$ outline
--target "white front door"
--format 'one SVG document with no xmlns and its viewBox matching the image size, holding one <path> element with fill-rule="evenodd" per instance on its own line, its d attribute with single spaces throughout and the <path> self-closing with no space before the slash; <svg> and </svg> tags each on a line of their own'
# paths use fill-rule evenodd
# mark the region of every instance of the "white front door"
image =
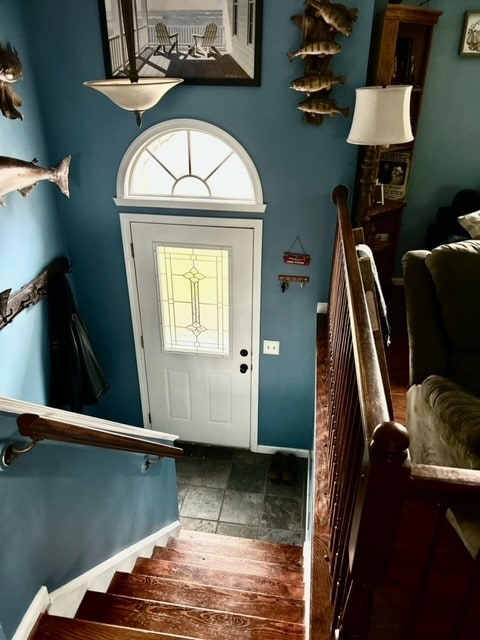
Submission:
<svg viewBox="0 0 480 640">
<path fill-rule="evenodd" d="M 135 292 L 138 305 L 140 356 L 139 369 L 145 371 L 142 400 L 151 427 L 177 434 L 185 441 L 251 448 L 252 413 L 257 406 L 257 376 L 252 376 L 252 366 L 258 369 L 258 344 L 254 344 L 252 327 L 259 324 L 254 318 L 254 227 L 223 226 L 221 221 L 192 219 L 173 224 L 157 217 L 152 221 L 141 220 L 136 216 L 130 218 L 128 227 L 132 246 Z"/>
</svg>

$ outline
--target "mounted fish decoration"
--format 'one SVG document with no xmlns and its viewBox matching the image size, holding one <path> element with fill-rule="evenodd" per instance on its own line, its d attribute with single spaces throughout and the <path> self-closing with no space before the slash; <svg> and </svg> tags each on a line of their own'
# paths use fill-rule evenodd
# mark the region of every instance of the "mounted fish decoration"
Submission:
<svg viewBox="0 0 480 640">
<path fill-rule="evenodd" d="M 16 108 L 22 106 L 22 99 L 11 89 L 11 84 L 22 78 L 23 74 L 21 62 L 17 55 L 17 51 L 8 44 L 4 46 L 0 41 L 0 110 L 5 117 L 12 119 L 23 119 L 23 114 Z"/>
<path fill-rule="evenodd" d="M 346 117 L 349 115 L 350 111 L 349 107 L 343 108 L 338 107 L 334 101 L 330 99 L 318 97 L 312 97 L 300 103 L 297 108 L 304 112 L 304 117 L 306 121 L 309 121 L 315 124 L 321 124 L 324 115 L 332 117 L 338 114 L 342 114 Z"/>
<path fill-rule="evenodd" d="M 46 180 L 55 183 L 63 194 L 69 197 L 69 183 L 68 179 L 71 156 L 64 158 L 57 166 L 50 168 L 44 168 L 37 165 L 36 160 L 33 162 L 28 162 L 10 157 L 0 156 L 0 204 L 6 207 L 5 195 L 16 190 L 25 198 L 37 184 L 39 181 Z"/>
<path fill-rule="evenodd" d="M 302 29 L 302 33 L 304 42 L 309 42 L 320 39 L 318 36 L 318 22 L 314 16 L 308 15 L 305 11 L 305 13 L 292 16 L 291 19 L 294 22 Z"/>
<path fill-rule="evenodd" d="M 315 56 L 322 57 L 335 55 L 341 51 L 341 46 L 337 43 L 333 41 L 324 41 L 322 42 L 312 42 L 294 52 L 290 52 L 287 54 L 290 60 L 290 61 L 299 56 L 303 59 L 307 56 Z"/>
<path fill-rule="evenodd" d="M 309 98 L 298 105 L 298 109 L 303 112 L 303 120 L 309 124 L 320 125 L 326 115 L 332 117 L 338 114 L 342 114 L 346 117 L 349 113 L 349 108 L 340 108 L 329 96 L 334 86 L 346 83 L 346 77 L 342 75 L 334 75 L 332 68 L 332 60 L 334 55 L 340 53 L 342 47 L 335 41 L 338 33 L 349 37 L 352 32 L 352 22 L 357 21 L 358 9 L 354 8 L 347 8 L 344 4 L 332 3 L 328 0 L 305 0 L 306 7 L 302 14 L 291 16 L 291 20 L 302 29 L 302 45 L 298 50 L 287 53 L 291 61 L 300 57 L 304 62 L 304 71 L 303 76 L 297 78 L 290 83 L 290 88 L 296 91 L 304 93 Z"/>
<path fill-rule="evenodd" d="M 345 76 L 334 77 L 333 75 L 327 75 L 314 74 L 303 76 L 292 81 L 289 87 L 296 91 L 303 92 L 308 96 L 313 93 L 323 90 L 330 90 L 333 85 L 338 84 L 344 84 L 346 80 Z"/>
<path fill-rule="evenodd" d="M 357 20 L 358 13 L 358 9 L 349 9 L 341 4 L 331 4 L 328 2 L 323 2 L 316 0 L 307 0 L 306 4 L 314 9 L 316 17 L 320 17 L 333 29 L 349 37 L 352 32 L 352 22 Z"/>
</svg>

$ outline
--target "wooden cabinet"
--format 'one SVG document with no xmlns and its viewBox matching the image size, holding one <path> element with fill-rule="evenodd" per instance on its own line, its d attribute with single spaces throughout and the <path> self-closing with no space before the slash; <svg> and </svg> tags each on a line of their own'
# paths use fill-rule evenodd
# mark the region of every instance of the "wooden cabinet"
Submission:
<svg viewBox="0 0 480 640">
<path fill-rule="evenodd" d="M 417 127 L 435 25 L 442 14 L 442 11 L 401 4 L 392 4 L 380 13 L 374 31 L 370 73 L 370 78 L 373 84 L 381 85 L 404 84 L 413 84 L 411 106 L 411 115 L 412 127 L 414 135 Z"/>
<path fill-rule="evenodd" d="M 434 30 L 442 11 L 401 4 L 391 4 L 377 16 L 372 38 L 372 44 L 369 69 L 369 85 L 384 85 L 413 84 L 411 102 L 411 118 L 413 134 L 416 135 Z M 400 145 L 393 145 L 380 151 L 378 181 L 384 184 L 385 205 L 374 206 L 362 223 L 367 242 L 371 246 L 375 256 L 381 280 L 386 283 L 390 282 L 397 248 L 403 211 L 406 199 L 415 141 Z"/>
<path fill-rule="evenodd" d="M 372 208 L 369 213 L 367 218 L 363 221 L 362 226 L 364 231 L 365 241 L 372 249 L 382 288 L 387 289 L 390 284 L 394 266 L 394 262 L 398 243 L 403 211 L 405 203 L 401 201 L 388 201 L 383 205 L 379 205 Z"/>
</svg>

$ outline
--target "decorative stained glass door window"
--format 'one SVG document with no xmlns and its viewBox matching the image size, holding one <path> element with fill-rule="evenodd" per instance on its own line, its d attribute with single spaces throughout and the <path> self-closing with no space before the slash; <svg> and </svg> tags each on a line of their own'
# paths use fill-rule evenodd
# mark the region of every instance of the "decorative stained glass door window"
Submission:
<svg viewBox="0 0 480 640">
<path fill-rule="evenodd" d="M 157 273 L 157 286 L 160 308 L 162 347 L 164 352 L 172 352 L 227 357 L 231 355 L 230 324 L 231 307 L 230 302 L 230 249 L 222 247 L 182 246 L 163 244 L 156 244 L 154 249 L 155 253 Z"/>
</svg>

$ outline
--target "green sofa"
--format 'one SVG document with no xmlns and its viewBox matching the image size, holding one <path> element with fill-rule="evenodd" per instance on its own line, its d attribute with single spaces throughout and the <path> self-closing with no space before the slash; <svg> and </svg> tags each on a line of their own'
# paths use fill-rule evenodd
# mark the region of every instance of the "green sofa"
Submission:
<svg viewBox="0 0 480 640">
<path fill-rule="evenodd" d="M 409 349 L 409 366 L 410 384 L 407 394 L 407 426 L 410 438 L 410 454 L 414 463 L 480 470 L 480 240 L 466 240 L 440 246 L 430 251 L 409 251 L 403 258 L 403 263 Z M 468 508 L 457 504 L 447 511 L 447 517 L 473 558 L 477 557 L 480 547 L 480 509 Z"/>
<path fill-rule="evenodd" d="M 407 424 L 410 434 L 412 459 L 418 463 L 476 469 L 480 469 L 480 240 L 466 240 L 440 246 L 430 251 L 409 251 L 403 258 L 403 263 L 410 360 L 410 385 L 407 398 Z"/>
</svg>

